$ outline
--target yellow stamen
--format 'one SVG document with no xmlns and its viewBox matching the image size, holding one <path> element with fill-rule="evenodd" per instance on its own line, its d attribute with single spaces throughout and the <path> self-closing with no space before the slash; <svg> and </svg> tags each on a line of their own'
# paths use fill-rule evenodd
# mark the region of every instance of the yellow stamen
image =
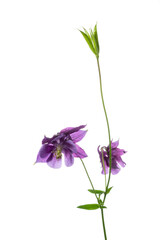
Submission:
<svg viewBox="0 0 160 240">
<path fill-rule="evenodd" d="M 60 146 L 57 146 L 57 148 L 55 154 L 57 159 L 60 159 L 62 157 L 62 153 L 61 150 L 62 150 Z"/>
</svg>

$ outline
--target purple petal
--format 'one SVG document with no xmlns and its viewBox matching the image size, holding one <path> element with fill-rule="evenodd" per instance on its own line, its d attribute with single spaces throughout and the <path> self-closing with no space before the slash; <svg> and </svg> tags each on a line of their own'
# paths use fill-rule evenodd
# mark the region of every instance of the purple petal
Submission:
<svg viewBox="0 0 160 240">
<path fill-rule="evenodd" d="M 116 148 L 117 149 L 112 149 L 112 155 L 119 156 L 124 155 L 122 154 L 126 153 L 126 151 L 122 149 Z"/>
<path fill-rule="evenodd" d="M 67 141 L 62 144 L 64 145 L 62 145 L 65 150 L 69 149 L 70 151 L 76 153 L 77 152 L 77 148 L 75 142 L 74 144 L 72 140 L 67 140 Z"/>
<path fill-rule="evenodd" d="M 55 134 L 53 137 L 49 138 L 45 136 L 44 137 L 43 141 L 42 139 L 42 144 L 48 143 L 52 143 L 50 142 L 55 138 Z"/>
<path fill-rule="evenodd" d="M 111 148 L 117 148 L 117 147 L 119 144 L 119 140 L 118 140 L 114 142 L 111 142 Z"/>
<path fill-rule="evenodd" d="M 102 172 L 100 173 L 104 174 L 108 174 L 109 168 L 109 159 L 106 155 L 106 153 L 107 152 L 103 151 L 104 161 L 104 165 L 103 167 L 103 163 L 102 158 L 102 153 L 99 149 L 99 146 L 98 148 L 98 152 L 99 154 L 102 167 Z M 105 170 L 104 172 L 104 167 L 105 166 Z"/>
<path fill-rule="evenodd" d="M 70 135 L 74 143 L 78 142 L 83 139 L 84 136 L 86 135 L 87 131 L 80 130 L 76 132 L 75 132 Z"/>
<path fill-rule="evenodd" d="M 58 158 L 57 160 L 56 156 L 53 156 L 53 155 L 49 158 L 51 159 L 48 159 L 47 163 L 50 167 L 58 169 L 59 168 L 62 166 L 62 158 Z"/>
<path fill-rule="evenodd" d="M 101 153 L 99 149 L 100 148 L 100 144 L 97 148 L 98 153 L 100 154 Z"/>
<path fill-rule="evenodd" d="M 55 140 L 55 142 L 64 137 L 64 134 L 62 133 L 60 134 L 54 135 L 53 137 L 49 138 L 45 136 L 44 137 L 43 141 L 42 139 L 42 144 L 49 143 L 53 143 Z"/>
<path fill-rule="evenodd" d="M 43 144 L 37 156 L 37 158 L 36 162 L 47 162 L 47 161 L 50 156 L 52 151 L 53 151 L 54 147 L 54 146 L 50 144 L 49 146 L 49 144 L 45 144 L 44 146 Z"/>
<path fill-rule="evenodd" d="M 119 169 L 116 159 L 117 158 L 112 158 L 112 163 L 111 172 L 114 176 L 116 174 L 120 171 L 120 167 Z"/>
<path fill-rule="evenodd" d="M 111 168 L 111 172 L 114 176 L 115 175 L 118 173 L 119 173 L 120 169 L 118 168 Z"/>
<path fill-rule="evenodd" d="M 64 157 L 65 165 L 68 167 L 72 166 L 74 162 L 74 158 L 72 153 L 71 152 L 64 149 L 63 148 Z"/>
<path fill-rule="evenodd" d="M 75 129 L 72 127 L 68 127 L 63 129 L 59 132 L 61 133 L 65 133 L 69 131 L 70 130 Z"/>
<path fill-rule="evenodd" d="M 119 164 L 121 167 L 125 167 L 126 163 L 123 161 L 122 160 L 120 156 L 118 156 L 117 155 L 116 160 Z"/>
<path fill-rule="evenodd" d="M 61 131 L 60 133 L 70 134 L 78 131 L 82 128 L 83 128 L 87 125 L 82 125 L 78 127 L 76 127 L 72 128 L 74 127 L 69 127 L 62 130 Z"/>
<path fill-rule="evenodd" d="M 108 156 L 106 151 L 103 149 L 104 162 L 105 160 L 107 164 L 109 161 L 109 156 Z M 102 152 L 99 150 L 100 146 L 97 147 L 99 148 L 97 148 L 101 162 L 102 162 Z"/>
<path fill-rule="evenodd" d="M 75 143 L 77 150 L 77 152 L 72 155 L 75 157 L 83 158 L 88 157 L 84 150 L 76 144 Z"/>
</svg>

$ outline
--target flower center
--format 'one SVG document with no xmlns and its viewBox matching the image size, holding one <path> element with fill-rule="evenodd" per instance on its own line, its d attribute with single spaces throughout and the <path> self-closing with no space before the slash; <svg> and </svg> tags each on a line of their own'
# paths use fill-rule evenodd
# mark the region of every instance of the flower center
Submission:
<svg viewBox="0 0 160 240">
<path fill-rule="evenodd" d="M 56 150 L 55 154 L 57 159 L 60 159 L 62 156 L 62 151 L 61 146 L 58 145 L 56 149 Z"/>
</svg>

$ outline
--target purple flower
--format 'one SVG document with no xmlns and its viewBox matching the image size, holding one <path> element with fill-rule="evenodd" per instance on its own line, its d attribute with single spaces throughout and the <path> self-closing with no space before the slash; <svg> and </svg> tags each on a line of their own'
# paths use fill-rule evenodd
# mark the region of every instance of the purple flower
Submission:
<svg viewBox="0 0 160 240">
<path fill-rule="evenodd" d="M 39 151 L 37 158 L 36 163 L 39 162 L 47 163 L 50 167 L 55 168 L 60 168 L 62 164 L 62 154 L 64 155 L 64 159 L 66 167 L 72 166 L 74 162 L 74 157 L 83 158 L 87 157 L 87 155 L 83 149 L 79 147 L 76 143 L 80 141 L 85 135 L 87 131 L 81 130 L 79 130 L 85 127 L 85 125 L 81 125 L 81 126 L 73 128 L 73 127 L 66 128 L 62 130 L 51 138 L 44 137 L 42 141 L 42 146 Z"/>
<path fill-rule="evenodd" d="M 115 142 L 112 142 L 111 140 L 111 160 L 112 158 L 111 172 L 113 175 L 118 173 L 120 170 L 120 166 L 123 167 L 125 167 L 126 163 L 122 161 L 121 157 L 126 151 L 117 147 L 119 144 L 119 140 Z M 108 173 L 109 169 L 109 155 L 110 149 L 109 151 L 109 146 L 107 147 L 100 148 L 103 149 L 103 153 L 104 161 L 105 170 L 106 174 Z M 100 158 L 101 163 L 102 165 L 102 174 L 104 174 L 104 169 L 102 159 L 102 153 L 98 146 L 98 151 Z"/>
</svg>

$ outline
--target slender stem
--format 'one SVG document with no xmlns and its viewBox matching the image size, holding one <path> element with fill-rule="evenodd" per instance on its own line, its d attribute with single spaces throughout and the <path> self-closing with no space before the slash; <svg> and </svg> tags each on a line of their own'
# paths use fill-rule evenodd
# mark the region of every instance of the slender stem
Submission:
<svg viewBox="0 0 160 240">
<path fill-rule="evenodd" d="M 107 237 L 106 232 L 104 219 L 103 208 L 101 208 L 101 211 L 102 221 L 104 233 L 104 236 L 105 240 L 107 240 Z"/>
<path fill-rule="evenodd" d="M 99 75 L 100 85 L 100 89 L 102 102 L 104 111 L 107 124 L 108 133 L 109 141 L 109 151 L 110 149 L 109 154 L 109 173 L 108 180 L 105 193 L 104 195 L 103 204 L 105 201 L 106 195 L 110 180 L 111 174 L 112 157 L 111 148 L 111 141 L 110 130 L 108 118 L 105 106 L 103 95 L 102 86 L 101 73 L 100 68 L 99 59 L 97 56 L 97 62 Z"/>
<path fill-rule="evenodd" d="M 88 172 L 82 159 L 80 157 L 80 159 L 82 163 L 86 173 L 91 185 L 93 190 L 95 190 L 92 182 L 89 176 Z M 96 194 L 95 195 L 98 202 L 98 198 Z"/>
</svg>

